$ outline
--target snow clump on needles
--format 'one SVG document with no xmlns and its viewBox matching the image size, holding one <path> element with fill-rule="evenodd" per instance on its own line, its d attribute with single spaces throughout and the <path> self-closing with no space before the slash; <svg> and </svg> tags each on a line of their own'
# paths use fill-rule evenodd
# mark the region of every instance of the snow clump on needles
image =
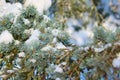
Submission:
<svg viewBox="0 0 120 80">
<path fill-rule="evenodd" d="M 30 6 L 34 6 L 39 12 L 41 14 L 43 14 L 43 10 L 44 11 L 48 10 L 52 3 L 52 1 L 50 0 L 33 0 L 35 1 L 31 0 L 26 0 L 24 6 L 26 7 Z"/>
</svg>

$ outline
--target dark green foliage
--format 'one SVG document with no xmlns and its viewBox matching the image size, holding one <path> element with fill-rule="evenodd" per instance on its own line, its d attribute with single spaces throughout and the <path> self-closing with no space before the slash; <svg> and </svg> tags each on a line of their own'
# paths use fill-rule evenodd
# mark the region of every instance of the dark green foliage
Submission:
<svg viewBox="0 0 120 80">
<path fill-rule="evenodd" d="M 9 30 L 13 24 L 14 20 L 14 15 L 12 14 L 10 14 L 1 18 L 0 19 L 0 34 L 1 32 L 1 31 L 6 29 Z"/>
<path fill-rule="evenodd" d="M 103 42 L 101 43 L 105 44 L 110 43 L 115 43 L 113 42 L 119 41 L 119 28 L 117 28 L 115 32 L 111 32 L 111 31 L 104 29 L 106 28 L 100 27 L 96 27 L 94 31 L 94 39 L 95 43 Z"/>
<path fill-rule="evenodd" d="M 106 40 L 105 39 L 107 35 L 105 31 L 102 27 L 96 27 L 94 31 L 94 39 L 95 43 L 100 42 L 100 41 L 104 43 L 106 43 Z"/>
<path fill-rule="evenodd" d="M 23 13 L 21 14 L 24 18 L 29 19 L 34 19 L 36 17 L 37 11 L 35 7 L 33 6 L 29 6 L 26 11 L 24 8 L 21 12 Z"/>
</svg>

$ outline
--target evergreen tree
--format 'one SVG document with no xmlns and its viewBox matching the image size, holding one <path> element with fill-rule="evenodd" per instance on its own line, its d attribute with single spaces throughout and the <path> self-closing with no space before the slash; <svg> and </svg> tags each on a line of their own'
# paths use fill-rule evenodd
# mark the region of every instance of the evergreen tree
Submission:
<svg viewBox="0 0 120 80">
<path fill-rule="evenodd" d="M 120 75 L 120 40 L 120 29 L 118 26 L 115 31 L 112 31 L 105 28 L 100 20 L 103 19 L 102 15 L 98 13 L 96 6 L 93 1 L 95 0 L 90 1 L 91 5 L 88 5 L 87 0 L 59 0 L 55 1 L 53 0 L 53 3 L 50 9 L 51 10 L 47 12 L 45 7 L 42 14 L 40 12 L 37 6 L 33 6 L 23 7 L 19 15 L 15 15 L 11 13 L 7 15 L 0 17 L 0 78 L 6 80 L 81 80 L 85 78 L 85 80 L 114 79 L 120 79 L 119 75 Z M 74 40 L 72 36 L 67 33 L 66 29 L 68 28 L 67 22 L 70 18 L 74 18 L 75 19 L 84 21 L 82 25 L 83 27 L 80 29 L 87 29 L 87 25 L 89 24 L 90 20 L 92 20 L 92 22 L 97 21 L 98 26 L 97 24 L 96 26 L 92 25 L 93 37 L 90 42 L 87 43 L 83 45 L 79 46 L 73 43 L 72 40 Z M 78 27 L 74 30 L 76 30 L 80 31 L 78 29 L 79 26 L 75 26 Z M 87 16 L 88 20 L 83 19 Z M 48 14 L 51 18 L 47 17 Z M 94 15 L 94 11 L 96 15 L 95 17 Z M 50 16 L 54 15 L 54 17 Z"/>
</svg>

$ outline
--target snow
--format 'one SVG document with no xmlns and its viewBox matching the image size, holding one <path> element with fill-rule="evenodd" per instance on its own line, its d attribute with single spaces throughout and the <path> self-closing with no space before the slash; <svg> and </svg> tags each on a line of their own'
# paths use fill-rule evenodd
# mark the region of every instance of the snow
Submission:
<svg viewBox="0 0 120 80">
<path fill-rule="evenodd" d="M 5 0 L 0 0 L 0 5 L 2 5 L 6 3 Z"/>
<path fill-rule="evenodd" d="M 20 41 L 19 40 L 15 40 L 15 45 L 19 45 L 20 43 Z"/>
<path fill-rule="evenodd" d="M 50 22 L 50 19 L 47 15 L 43 15 L 44 21 L 46 24 L 49 20 Z"/>
<path fill-rule="evenodd" d="M 54 38 L 53 39 L 52 43 L 56 43 L 57 42 L 57 38 L 56 37 Z"/>
<path fill-rule="evenodd" d="M 24 33 L 29 34 L 30 34 L 35 30 L 32 28 L 28 29 L 26 29 L 25 28 Z"/>
<path fill-rule="evenodd" d="M 55 68 L 54 72 L 61 73 L 63 73 L 63 68 L 62 70 L 61 66 L 64 66 L 68 63 L 65 62 L 63 62 L 58 65 L 51 64 L 51 66 L 55 67 Z"/>
<path fill-rule="evenodd" d="M 50 45 L 47 45 L 40 50 L 42 51 L 47 51 L 51 49 L 52 49 L 54 48 Z"/>
<path fill-rule="evenodd" d="M 10 59 L 11 55 L 8 55 L 4 57 L 7 59 Z"/>
<path fill-rule="evenodd" d="M 59 49 L 66 49 L 66 47 L 60 42 L 61 43 L 56 43 L 56 48 Z"/>
<path fill-rule="evenodd" d="M 117 56 L 118 59 L 120 59 L 120 53 L 118 53 Z"/>
<path fill-rule="evenodd" d="M 81 25 L 79 21 L 74 18 L 70 18 L 67 22 L 67 24 L 69 27 L 78 26 L 80 27 Z M 82 14 L 82 16 L 83 16 L 83 15 Z"/>
<path fill-rule="evenodd" d="M 38 46 L 40 42 L 39 38 L 40 32 L 37 28 L 36 30 L 32 30 L 31 32 L 31 36 L 29 37 L 30 38 L 25 41 L 25 45 L 30 49 L 32 49 Z"/>
<path fill-rule="evenodd" d="M 43 14 L 43 10 L 44 11 L 48 10 L 51 5 L 52 1 L 51 3 L 51 0 L 33 0 L 35 1 L 31 0 L 26 0 L 24 6 L 27 7 L 31 5 L 35 7 L 40 14 Z"/>
<path fill-rule="evenodd" d="M 26 0 L 24 6 L 26 7 L 30 6 L 34 6 L 37 10 L 38 11 L 40 11 L 38 12 L 42 14 L 44 9 L 44 1 L 42 0 L 38 0 L 40 1 L 36 0 L 32 1 L 34 0 Z"/>
<path fill-rule="evenodd" d="M 92 30 L 91 29 L 93 28 L 87 28 L 87 30 L 80 30 L 76 32 L 73 28 L 73 25 L 76 25 L 80 27 L 82 25 L 76 20 L 71 20 L 73 24 L 68 24 L 69 27 L 68 27 L 67 31 L 69 34 L 73 39 L 70 40 L 70 42 L 76 45 L 80 46 L 85 44 L 89 42 L 90 42 L 94 35 L 93 34 Z M 20 8 L 21 10 L 22 6 L 20 3 L 16 3 L 11 5 L 12 4 L 7 3 L 3 0 L 0 0 L 0 16 L 2 16 L 10 13 L 14 13 L 16 15 L 20 13 Z M 30 5 L 32 5 L 36 7 L 40 14 L 44 13 L 42 12 L 47 10 L 48 10 L 48 9 L 51 5 L 51 0 L 26 0 L 25 4 L 23 5 L 26 7 Z M 32 28 L 28 30 L 25 30 L 25 34 L 26 33 L 32 34 L 31 35 L 28 40 L 25 41 L 25 43 L 28 47 L 32 47 L 36 44 L 39 43 L 40 39 L 39 41 L 40 31 L 37 29 L 35 30 Z M 108 17 L 103 24 L 104 27 L 109 30 L 115 32 L 116 28 L 116 24 L 120 25 L 119 20 L 117 20 L 112 16 Z M 14 39 L 12 35 L 9 31 L 6 30 L 4 31 L 0 34 L 0 43 L 8 44 L 13 42 L 11 41 L 15 40 Z M 120 68 L 120 53 L 119 55 L 118 53 L 117 58 L 113 59 L 112 65 L 116 68 Z M 53 43 L 55 43 L 55 48 L 56 48 L 59 49 L 63 49 L 67 47 L 61 43 L 62 42 L 58 43 L 57 42 L 57 38 L 54 38 L 52 42 Z M 54 72 L 63 73 L 63 69 L 59 66 L 68 64 L 65 62 L 63 62 L 58 65 L 54 65 L 55 68 Z M 94 48 L 95 52 L 100 52 L 107 48 L 113 46 L 110 44 L 108 44 L 104 46 L 99 48 Z M 55 49 L 51 45 L 47 45 L 45 46 L 40 50 L 44 51 L 52 49 Z M 59 30 L 55 29 L 53 29 L 52 34 L 55 36 L 59 36 L 57 35 L 61 32 Z M 51 19 L 48 16 L 44 15 L 43 15 L 45 23 L 46 22 L 47 22 Z M 25 57 L 25 53 L 23 52 L 21 52 L 17 54 L 19 55 L 17 56 L 21 57 Z M 25 19 L 24 20 L 24 21 L 26 25 L 30 23 L 29 20 Z M 33 63 L 37 62 L 36 61 L 36 59 L 30 59 L 29 61 Z M 21 44 L 20 43 L 20 41 L 16 40 L 15 41 L 15 45 Z M 17 57 L 16 62 L 20 62 L 21 60 L 22 59 L 18 58 Z M 8 74 L 9 73 L 15 72 L 12 70 L 7 70 Z M 85 47 L 84 49 L 85 51 L 89 50 L 89 47 Z M 85 17 L 85 21 L 88 21 L 88 17 Z M 61 80 L 60 78 L 56 78 L 55 80 Z M 1 75 L 0 77 L 5 77 L 5 75 Z M 91 22 L 89 25 L 86 26 L 92 26 Z"/>
<path fill-rule="evenodd" d="M 113 59 L 112 65 L 114 66 L 112 67 L 119 68 L 120 68 L 120 53 L 118 53 L 117 56 L 117 58 Z"/>
<path fill-rule="evenodd" d="M 103 48 L 94 48 L 94 51 L 99 53 L 100 52 L 101 52 L 105 49 Z"/>
<path fill-rule="evenodd" d="M 22 59 L 21 58 L 17 58 L 16 61 L 18 63 L 22 61 Z"/>
<path fill-rule="evenodd" d="M 37 28 L 35 31 L 34 29 L 31 33 L 31 36 L 39 37 L 40 36 L 40 32 Z"/>
<path fill-rule="evenodd" d="M 23 19 L 23 20 L 25 24 L 26 25 L 27 25 L 31 22 L 27 19 Z"/>
<path fill-rule="evenodd" d="M 81 24 L 82 26 L 82 22 L 80 22 L 77 20 L 73 18 L 72 18 L 70 19 L 69 19 L 67 23 L 68 27 L 66 30 L 66 31 L 70 36 L 72 39 L 70 39 L 70 41 L 71 43 L 76 45 L 79 46 L 85 45 L 86 43 L 90 43 L 94 35 L 92 30 L 91 26 L 94 26 L 90 24 L 89 23 L 86 30 L 82 29 Z M 81 30 L 77 31 L 75 31 L 74 26 L 77 26 L 81 28 Z M 88 20 L 88 18 L 85 19 Z"/>
<path fill-rule="evenodd" d="M 70 35 L 72 39 L 76 40 L 76 44 L 75 45 L 77 45 L 80 46 L 85 44 L 91 41 L 90 39 L 93 37 L 93 33 L 89 31 L 86 30 L 80 30 L 81 31 L 75 32 L 74 31 L 70 33 Z M 73 43 L 71 42 L 71 43 Z M 74 44 L 74 43 L 73 44 Z"/>
<path fill-rule="evenodd" d="M 21 52 L 17 55 L 20 57 L 25 57 L 25 53 L 23 52 Z"/>
<path fill-rule="evenodd" d="M 52 32 L 52 34 L 55 36 L 59 36 L 57 35 L 61 32 L 57 29 L 53 29 Z"/>
<path fill-rule="evenodd" d="M 3 71 L 0 71 L 0 75 L 3 74 Z"/>
<path fill-rule="evenodd" d="M 5 0 L 0 0 L 0 17 L 8 14 L 13 13 L 15 15 L 19 15 L 20 13 L 20 11 L 22 8 L 23 7 L 21 3 L 13 3 L 15 4 L 6 3 Z M 31 0 L 26 0 L 24 6 L 25 7 L 29 7 L 27 6 L 32 5 L 40 12 L 38 13 L 43 14 L 43 10 L 44 11 L 48 10 L 52 3 L 51 0 L 33 0 L 35 1 Z"/>
<path fill-rule="evenodd" d="M 91 48 L 87 46 L 87 47 L 84 48 L 85 51 L 87 51 Z"/>
<path fill-rule="evenodd" d="M 7 70 L 7 73 L 13 73 L 15 71 L 13 70 Z"/>
<path fill-rule="evenodd" d="M 30 62 L 35 63 L 37 61 L 34 59 L 30 59 Z"/>
<path fill-rule="evenodd" d="M 44 0 L 44 10 L 48 10 L 52 3 L 51 0 Z"/>
<path fill-rule="evenodd" d="M 113 46 L 111 45 L 113 44 L 109 43 L 105 45 L 100 47 L 101 48 L 94 48 L 94 51 L 97 52 L 101 52 L 108 48 L 109 47 Z"/>
<path fill-rule="evenodd" d="M 61 65 L 55 65 L 55 69 L 54 72 L 63 73 L 63 69 L 59 66 Z"/>
<path fill-rule="evenodd" d="M 0 17 L 5 15 L 9 15 L 7 14 L 13 13 L 15 15 L 19 15 L 20 13 L 20 9 L 22 9 L 22 5 L 19 3 L 9 4 L 11 3 L 6 3 L 5 0 L 1 0 L 0 3 Z"/>
<path fill-rule="evenodd" d="M 63 62 L 59 65 L 66 65 L 68 63 L 65 62 Z"/>
<path fill-rule="evenodd" d="M 13 68 L 13 70 L 18 71 L 20 69 L 16 68 Z"/>
<path fill-rule="evenodd" d="M 12 35 L 9 31 L 6 30 L 2 32 L 0 36 L 0 44 L 3 43 L 3 44 L 7 44 L 12 43 L 12 42 L 14 39 Z"/>
<path fill-rule="evenodd" d="M 113 32 L 115 32 L 117 27 L 116 25 L 120 25 L 120 20 L 116 20 L 112 15 L 108 17 L 102 25 L 104 26 L 102 27 L 106 27 L 104 28 Z"/>
<path fill-rule="evenodd" d="M 39 44 L 39 38 L 35 36 L 30 36 L 30 38 L 29 39 L 25 41 L 25 45 L 26 44 L 28 48 L 33 49 L 33 46 L 34 48 L 35 44 Z"/>
<path fill-rule="evenodd" d="M 62 80 L 60 78 L 56 78 L 55 80 Z"/>
<path fill-rule="evenodd" d="M 4 74 L 2 75 L 0 75 L 0 78 L 6 78 L 8 76 Z"/>
<path fill-rule="evenodd" d="M 114 61 L 112 63 L 113 67 L 118 68 L 120 68 L 120 59 L 116 58 L 112 60 Z"/>
</svg>

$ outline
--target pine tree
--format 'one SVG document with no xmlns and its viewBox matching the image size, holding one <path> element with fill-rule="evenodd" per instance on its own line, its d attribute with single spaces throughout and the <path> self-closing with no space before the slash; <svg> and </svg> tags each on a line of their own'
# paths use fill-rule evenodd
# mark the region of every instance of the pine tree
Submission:
<svg viewBox="0 0 120 80">
<path fill-rule="evenodd" d="M 72 43 L 71 40 L 73 40 L 71 36 L 65 31 L 68 26 L 65 24 L 70 17 L 74 17 L 75 18 L 84 20 L 84 16 L 79 16 L 79 14 L 84 15 L 88 16 L 88 14 L 86 15 L 86 11 L 90 14 L 89 19 L 91 20 L 94 15 L 90 13 L 91 9 L 89 5 L 87 4 L 86 0 L 81 0 L 81 2 L 78 0 L 73 0 L 71 3 L 71 0 L 60 0 L 53 3 L 57 5 L 56 6 L 57 10 L 52 10 L 55 6 L 51 6 L 51 10 L 50 14 L 48 15 L 55 14 L 54 19 L 52 19 L 45 15 L 40 15 L 36 8 L 34 6 L 24 7 L 22 9 L 20 14 L 19 15 L 9 14 L 4 16 L 0 18 L 0 78 L 2 79 L 9 80 L 7 79 L 14 80 L 55 80 L 59 79 L 64 80 L 72 80 L 70 79 L 77 80 L 82 80 L 81 76 L 82 74 L 84 78 L 90 80 L 107 79 L 111 78 L 112 79 L 119 79 L 120 72 L 119 67 L 120 69 L 120 41 L 119 43 L 120 37 L 120 28 L 118 27 L 114 32 L 107 29 L 101 25 L 93 26 L 92 30 L 94 35 L 92 42 L 79 46 Z M 95 21 L 97 16 L 101 18 L 101 14 L 99 14 L 95 11 L 98 15 L 92 20 Z M 86 27 L 87 23 L 88 25 L 89 20 L 85 21 L 83 25 Z M 92 11 L 96 10 L 96 6 L 91 2 L 92 3 L 92 7 L 94 7 Z M 47 13 L 46 10 L 43 14 Z"/>
</svg>

